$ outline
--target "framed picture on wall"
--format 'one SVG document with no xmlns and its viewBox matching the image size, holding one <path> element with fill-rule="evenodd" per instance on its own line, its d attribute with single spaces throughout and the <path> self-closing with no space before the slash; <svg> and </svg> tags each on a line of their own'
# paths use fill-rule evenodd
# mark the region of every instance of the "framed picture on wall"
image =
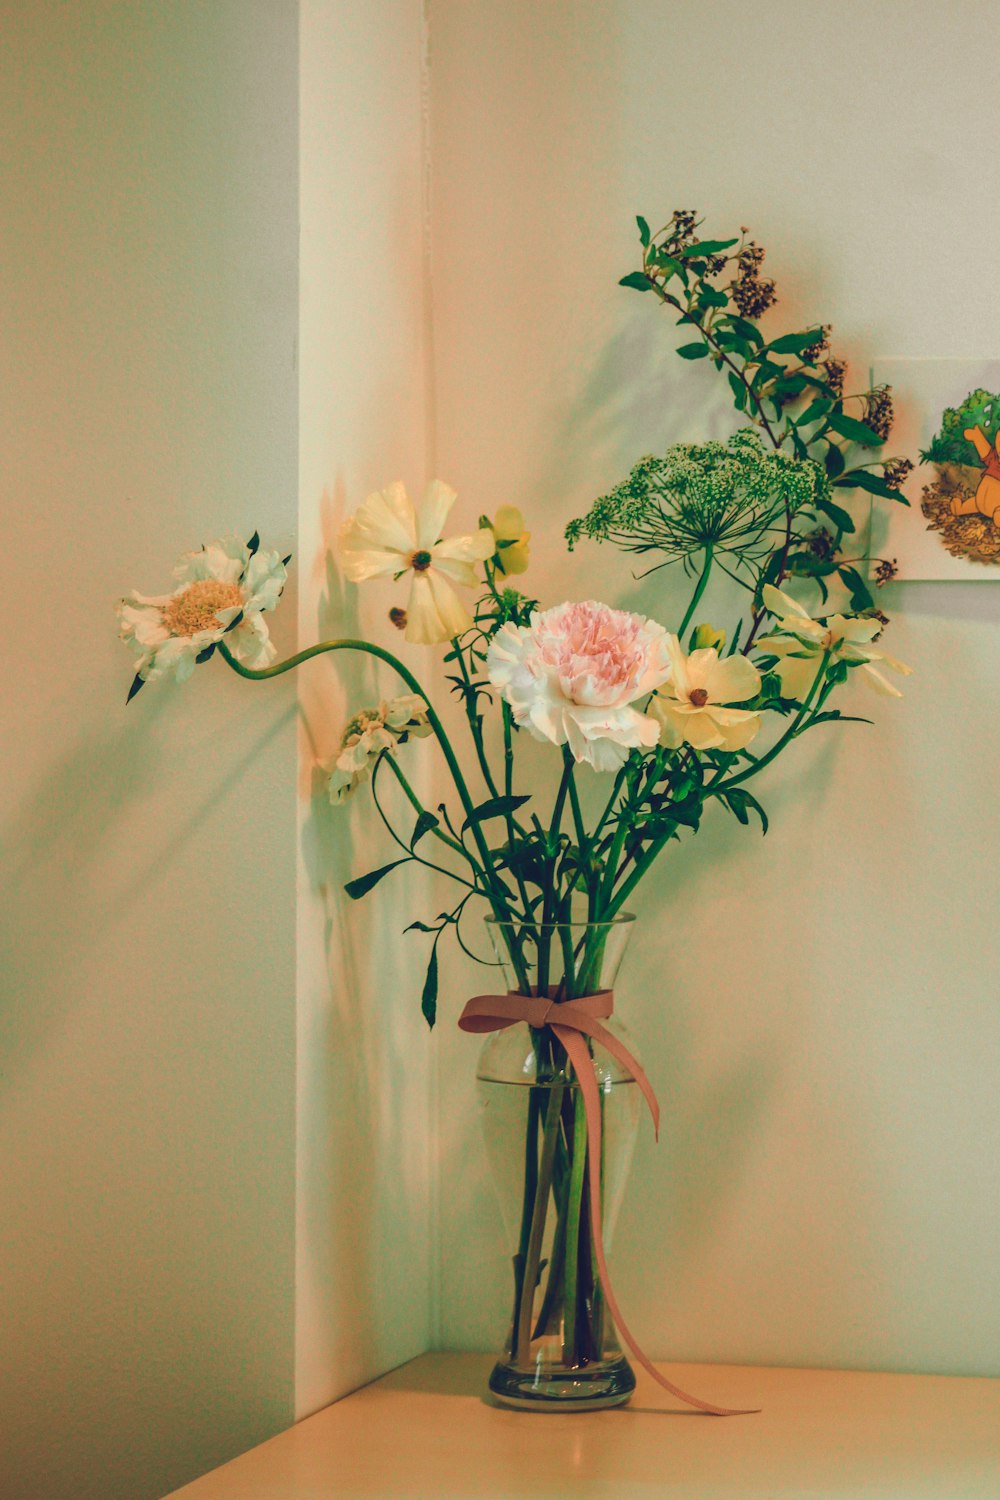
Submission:
<svg viewBox="0 0 1000 1500">
<path fill-rule="evenodd" d="M 902 579 L 1000 582 L 1000 359 L 934 358 L 883 358 L 872 363 L 872 385 L 891 385 L 896 413 L 892 441 L 894 450 L 914 459 L 916 467 L 902 487 L 910 506 L 872 507 L 871 554 L 896 560 Z"/>
</svg>

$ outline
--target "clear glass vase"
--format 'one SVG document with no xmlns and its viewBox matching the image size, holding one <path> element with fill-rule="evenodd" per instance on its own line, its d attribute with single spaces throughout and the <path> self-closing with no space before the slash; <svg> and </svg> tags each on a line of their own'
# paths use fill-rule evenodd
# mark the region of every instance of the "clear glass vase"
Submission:
<svg viewBox="0 0 1000 1500">
<path fill-rule="evenodd" d="M 588 1410 L 627 1402 L 635 1386 L 634 1372 L 620 1350 L 612 1318 L 604 1303 L 592 1242 L 589 1209 L 590 1174 L 599 1173 L 606 1250 L 614 1227 L 634 1149 L 640 1113 L 640 1090 L 629 1072 L 598 1043 L 587 1039 L 598 1083 L 602 1123 L 600 1163 L 591 1162 L 581 1088 L 565 1049 L 551 1030 L 519 1022 L 488 1036 L 479 1055 L 477 1078 L 483 1132 L 512 1252 L 512 1310 L 505 1348 L 490 1377 L 490 1389 L 504 1404 L 533 1409 Z M 487 918 L 491 940 L 509 992 L 549 994 L 557 1002 L 613 988 L 634 921 L 625 913 L 609 923 L 509 923 Z M 616 1014 L 602 1024 L 635 1052 Z"/>
</svg>

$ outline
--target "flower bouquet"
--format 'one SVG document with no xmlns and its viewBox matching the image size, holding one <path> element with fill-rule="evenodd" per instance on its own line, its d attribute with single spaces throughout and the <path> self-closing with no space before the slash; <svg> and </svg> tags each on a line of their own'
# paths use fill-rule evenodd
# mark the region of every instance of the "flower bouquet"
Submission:
<svg viewBox="0 0 1000 1500">
<path fill-rule="evenodd" d="M 456 493 L 435 481 L 415 506 L 400 483 L 370 495 L 341 529 L 338 558 L 348 580 L 409 586 L 388 617 L 410 642 L 442 647 L 448 682 L 463 711 L 468 754 L 460 754 L 426 687 L 386 645 L 363 639 L 327 640 L 276 663 L 264 616 L 279 600 L 288 561 L 250 542 L 220 541 L 180 560 L 172 593 L 121 601 L 121 635 L 138 658 L 130 698 L 149 680 L 185 676 L 216 655 L 244 679 L 268 680 L 325 651 L 365 652 L 386 666 L 398 693 L 355 712 L 327 769 L 330 800 L 339 805 L 367 786 L 396 856 L 346 885 L 355 900 L 414 866 L 449 880 L 455 895 L 438 917 L 411 923 L 430 942 L 420 1004 L 430 1026 L 438 1013 L 438 944 L 448 934 L 502 980 L 466 1003 L 459 1024 L 486 1037 L 477 1069 L 487 1147 L 499 1180 L 511 1239 L 512 1286 L 507 1340 L 489 1383 L 499 1399 L 512 1405 L 582 1409 L 627 1401 L 635 1378 L 618 1340 L 671 1392 L 705 1411 L 725 1410 L 680 1391 L 655 1370 L 628 1329 L 610 1283 L 606 1252 L 644 1100 L 656 1121 L 656 1097 L 614 1012 L 614 981 L 633 922 L 628 903 L 668 845 L 695 833 L 710 808 L 768 825 L 751 783 L 806 732 L 846 720 L 834 701 L 854 673 L 882 694 L 899 695 L 889 676 L 909 671 L 876 645 L 884 620 L 847 563 L 811 570 L 808 540 L 832 514 L 842 534 L 849 520 L 831 500 L 831 481 L 845 470 L 840 451 L 860 437 L 832 394 L 823 396 L 824 440 L 839 459 L 825 462 L 762 437 L 758 422 L 724 443 L 680 444 L 646 460 L 566 532 L 571 546 L 588 536 L 684 569 L 691 589 L 673 627 L 595 600 L 536 602 L 515 585 L 528 566 L 529 535 L 513 506 L 462 534 L 444 536 Z M 645 245 L 645 277 L 662 292 L 672 265 L 705 283 L 723 250 L 683 255 L 696 241 L 687 221 Z M 418 737 L 434 742 L 449 794 L 432 809 L 417 794 L 406 764 L 407 744 Z M 706 585 L 716 568 L 743 587 L 743 607 L 725 631 L 697 616 Z M 551 746 L 551 786 L 523 785 L 519 754 L 525 735 Z M 476 908 L 485 913 L 493 957 L 485 961 L 466 921 Z M 829 610 L 825 582 L 838 567 L 851 602 Z M 754 311 L 738 301 L 729 323 L 737 330 Z M 738 285 L 759 281 L 759 261 L 747 262 Z M 820 592 L 812 611 L 787 585 Z M 725 332 L 717 320 L 707 328 L 719 349 Z M 746 361 L 760 349 L 742 334 Z"/>
</svg>

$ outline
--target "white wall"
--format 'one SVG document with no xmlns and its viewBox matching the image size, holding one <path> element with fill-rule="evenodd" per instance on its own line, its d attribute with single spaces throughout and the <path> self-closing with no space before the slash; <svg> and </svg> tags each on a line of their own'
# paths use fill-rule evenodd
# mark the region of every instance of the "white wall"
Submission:
<svg viewBox="0 0 1000 1500">
<path fill-rule="evenodd" d="M 342 883 L 398 855 L 365 795 L 335 811 L 316 792 L 316 762 L 335 754 L 345 722 L 361 707 L 402 690 L 389 671 L 362 657 L 341 653 L 309 663 L 298 675 L 302 717 L 300 789 L 296 1405 L 301 1416 L 428 1347 L 430 1264 L 429 1069 L 432 1043 L 419 1011 L 423 938 L 401 935 L 422 900 L 420 884 L 398 873 L 357 906 L 343 896 Z M 299 619 L 301 645 L 348 634 L 404 647 L 385 615 L 396 593 L 377 584 L 364 591 L 342 582 L 327 560 L 339 523 L 372 490 L 400 478 L 417 494 L 426 477 L 427 423 L 421 7 L 418 0 L 389 0 L 376 8 L 359 0 L 302 0 L 301 21 L 300 539 L 303 562 Z M 419 672 L 428 655 L 418 649 L 408 659 Z"/>
<path fill-rule="evenodd" d="M 774 826 L 766 841 L 713 814 L 694 845 L 675 846 L 637 903 L 647 938 L 622 975 L 621 1001 L 665 1110 L 660 1150 L 644 1135 L 613 1255 L 623 1306 L 654 1356 L 1000 1374 L 1000 1311 L 995 1272 L 1000 1221 L 996 1099 L 1000 1092 L 994 854 L 1000 823 L 991 784 L 997 735 L 998 588 L 898 584 L 881 601 L 894 620 L 888 648 L 917 667 L 902 705 L 867 699 L 877 723 L 807 740 L 761 779 Z M 432 0 L 434 299 L 439 467 L 483 511 L 513 500 L 529 513 L 537 559 L 524 584 L 550 601 L 590 592 L 676 622 L 680 588 L 668 575 L 633 586 L 625 558 L 592 546 L 567 562 L 560 532 L 644 452 L 731 429 L 734 418 L 710 377 L 674 357 L 672 324 L 616 280 L 636 265 L 635 213 L 662 223 L 676 205 L 706 211 L 713 234 L 746 223 L 768 248 L 784 327 L 831 320 L 863 383 L 870 355 L 958 355 L 1000 348 L 1000 315 L 988 290 L 999 219 L 983 187 L 982 94 L 972 82 L 990 11 L 980 4 L 932 5 L 682 3 Z M 508 1296 L 499 1221 L 484 1174 L 468 1164 L 474 1044 L 443 1029 L 441 1341 L 445 1346 L 494 1347 L 502 1335 Z M 469 965 L 454 973 L 455 1002 L 482 982 Z"/>
<path fill-rule="evenodd" d="M 3 58 L 3 527 L 5 582 L 0 836 L 4 851 L 0 1033 L 0 1494 L 13 1500 L 137 1500 L 158 1495 L 288 1424 L 293 1412 L 295 925 L 295 691 L 287 680 L 266 694 L 211 663 L 183 687 L 149 686 L 125 709 L 130 659 L 115 638 L 114 601 L 128 589 L 166 590 L 176 555 L 222 532 L 256 526 L 279 545 L 296 548 L 297 7 L 286 0 L 18 3 L 2 4 Z M 294 598 L 278 617 L 276 631 L 286 648 L 294 636 Z"/>
</svg>

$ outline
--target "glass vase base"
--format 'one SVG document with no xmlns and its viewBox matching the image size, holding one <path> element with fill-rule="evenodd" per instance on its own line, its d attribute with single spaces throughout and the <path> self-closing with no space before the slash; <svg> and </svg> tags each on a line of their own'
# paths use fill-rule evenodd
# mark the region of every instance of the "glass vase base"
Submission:
<svg viewBox="0 0 1000 1500">
<path fill-rule="evenodd" d="M 524 1410 L 561 1412 L 597 1410 L 624 1404 L 631 1398 L 636 1384 L 634 1372 L 624 1356 L 612 1361 L 603 1361 L 590 1368 L 541 1370 L 517 1367 L 501 1361 L 496 1364 L 489 1379 L 489 1389 L 502 1405 Z"/>
</svg>

